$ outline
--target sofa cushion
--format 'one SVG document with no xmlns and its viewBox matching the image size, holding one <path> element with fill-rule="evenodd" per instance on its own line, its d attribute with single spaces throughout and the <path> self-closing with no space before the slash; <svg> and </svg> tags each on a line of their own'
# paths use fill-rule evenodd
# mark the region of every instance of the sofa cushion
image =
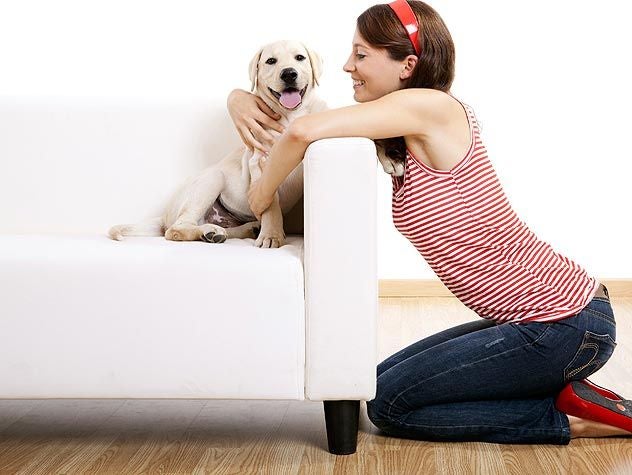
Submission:
<svg viewBox="0 0 632 475">
<path fill-rule="evenodd" d="M 252 239 L 231 239 L 220 245 L 200 242 L 173 242 L 154 237 L 129 237 L 119 243 L 97 235 L 0 234 L 0 286 L 1 318 L 0 398 L 70 397 L 75 398 L 203 398 L 304 399 L 304 321 L 303 236 L 289 235 L 286 245 L 278 249 L 254 248 Z"/>
</svg>

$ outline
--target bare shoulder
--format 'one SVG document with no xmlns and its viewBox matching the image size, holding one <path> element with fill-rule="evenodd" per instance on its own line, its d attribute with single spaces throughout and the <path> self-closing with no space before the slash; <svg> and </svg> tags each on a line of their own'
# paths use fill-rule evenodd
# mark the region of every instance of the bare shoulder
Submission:
<svg viewBox="0 0 632 475">
<path fill-rule="evenodd" d="M 408 88 L 396 91 L 392 93 L 393 99 L 398 101 L 406 107 L 412 110 L 415 115 L 419 115 L 423 120 L 426 127 L 432 127 L 434 126 L 443 127 L 453 121 L 455 117 L 463 114 L 462 109 L 458 101 L 445 92 L 439 90 L 428 88 Z"/>
<path fill-rule="evenodd" d="M 421 105 L 434 105 L 447 104 L 455 101 L 449 94 L 439 90 L 428 88 L 408 88 L 395 91 L 391 94 L 396 95 L 403 100 L 409 100 Z"/>
</svg>

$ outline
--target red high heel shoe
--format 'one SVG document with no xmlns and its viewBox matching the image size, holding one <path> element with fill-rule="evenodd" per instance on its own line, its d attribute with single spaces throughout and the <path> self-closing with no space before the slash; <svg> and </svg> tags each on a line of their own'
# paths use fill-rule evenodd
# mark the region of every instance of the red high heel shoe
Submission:
<svg viewBox="0 0 632 475">
<path fill-rule="evenodd" d="M 623 400 L 624 398 L 616 393 L 609 390 L 600 386 L 599 386 L 587 379 L 584 379 L 580 381 L 586 385 L 590 387 L 597 392 L 602 395 L 610 399 L 617 400 Z"/>
<path fill-rule="evenodd" d="M 567 384 L 557 397 L 555 404 L 556 408 L 565 414 L 614 426 L 632 432 L 632 401 L 624 399 L 620 396 L 587 380 L 572 381 Z"/>
</svg>

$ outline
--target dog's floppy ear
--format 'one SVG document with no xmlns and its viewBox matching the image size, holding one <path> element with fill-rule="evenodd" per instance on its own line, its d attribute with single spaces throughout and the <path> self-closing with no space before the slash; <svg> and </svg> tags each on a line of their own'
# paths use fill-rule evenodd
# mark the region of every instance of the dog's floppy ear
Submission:
<svg viewBox="0 0 632 475">
<path fill-rule="evenodd" d="M 315 51 L 309 48 L 303 43 L 303 46 L 307 52 L 310 62 L 312 71 L 313 81 L 314 85 L 319 85 L 318 81 L 322 73 L 323 60 L 321 58 Z"/>
<path fill-rule="evenodd" d="M 250 62 L 249 69 L 249 75 L 251 82 L 251 92 L 254 92 L 257 86 L 258 66 L 259 61 L 264 48 L 261 48 L 254 56 Z"/>
</svg>

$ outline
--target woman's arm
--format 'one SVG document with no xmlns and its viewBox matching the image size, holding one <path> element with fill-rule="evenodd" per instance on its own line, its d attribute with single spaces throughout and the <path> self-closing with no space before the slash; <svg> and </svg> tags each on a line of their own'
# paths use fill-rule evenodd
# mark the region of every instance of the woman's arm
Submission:
<svg viewBox="0 0 632 475">
<path fill-rule="evenodd" d="M 282 117 L 276 113 L 258 96 L 239 89 L 234 89 L 229 95 L 227 99 L 227 106 L 229 114 L 242 141 L 251 151 L 255 148 L 265 153 L 269 152 L 272 145 L 276 139 L 261 126 L 264 125 L 281 133 L 285 130 L 278 120 Z"/>
<path fill-rule="evenodd" d="M 315 113 L 301 117 L 292 122 L 287 130 L 277 141 L 272 148 L 260 179 L 253 183 L 248 194 L 251 209 L 258 219 L 272 202 L 274 194 L 281 183 L 302 160 L 308 146 L 313 142 L 324 138 L 345 137 L 364 137 L 376 139 L 410 135 L 423 135 L 448 120 L 446 101 L 454 101 L 446 94 L 437 90 L 412 88 L 395 91 L 371 102 Z"/>
<path fill-rule="evenodd" d="M 445 93 L 432 89 L 411 88 L 393 92 L 373 101 L 312 114 L 299 118 L 290 125 L 294 135 L 309 143 L 323 138 L 346 137 L 364 137 L 375 139 L 413 135 L 424 135 L 438 124 L 449 120 L 449 110 L 445 103 L 456 102 Z"/>
</svg>

